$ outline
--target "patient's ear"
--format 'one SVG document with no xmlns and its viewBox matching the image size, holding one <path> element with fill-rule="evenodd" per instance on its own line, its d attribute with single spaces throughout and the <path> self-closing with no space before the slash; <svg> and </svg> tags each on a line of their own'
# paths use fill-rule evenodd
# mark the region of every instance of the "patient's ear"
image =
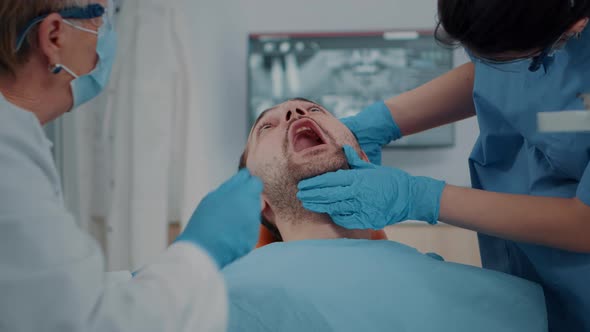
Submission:
<svg viewBox="0 0 590 332">
<path fill-rule="evenodd" d="M 262 217 L 268 221 L 274 224 L 275 224 L 275 215 L 265 193 L 263 193 L 261 198 L 261 213 Z"/>
<path fill-rule="evenodd" d="M 365 152 L 361 149 L 360 151 L 360 155 L 358 156 L 362 157 L 360 158 L 366 162 L 370 163 L 370 161 L 368 157 Z"/>
</svg>

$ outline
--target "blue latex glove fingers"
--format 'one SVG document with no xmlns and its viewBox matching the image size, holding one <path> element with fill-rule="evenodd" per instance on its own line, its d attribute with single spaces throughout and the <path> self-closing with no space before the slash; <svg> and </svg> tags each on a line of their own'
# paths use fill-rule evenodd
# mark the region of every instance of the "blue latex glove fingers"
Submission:
<svg viewBox="0 0 590 332">
<path fill-rule="evenodd" d="M 365 152 L 371 163 L 375 164 L 376 165 L 381 165 L 382 163 L 382 146 L 374 144 L 363 144 L 365 145 L 361 145 L 361 147 Z"/>
<path fill-rule="evenodd" d="M 373 169 L 377 166 L 370 163 L 363 160 L 358 154 L 356 150 L 352 147 L 346 144 L 343 148 L 345 154 L 350 168 L 355 169 Z"/>
<path fill-rule="evenodd" d="M 352 185 L 356 177 L 344 170 L 338 170 L 340 171 L 332 172 L 328 173 L 305 180 L 299 182 L 298 187 L 300 191 L 306 190 L 327 188 L 332 187 L 344 187 Z"/>
<path fill-rule="evenodd" d="M 304 202 L 303 207 L 313 212 L 329 214 L 334 222 L 340 226 L 349 229 L 381 229 L 387 225 L 380 220 L 372 217 L 376 214 L 372 213 L 366 216 L 361 206 L 362 203 L 358 200 L 354 199 L 332 203 L 316 203 Z"/>
<path fill-rule="evenodd" d="M 330 204 L 353 199 L 353 190 L 349 187 L 353 185 L 356 178 L 355 173 L 348 172 L 345 170 L 339 170 L 339 171 L 327 173 L 307 180 L 301 181 L 298 187 L 300 191 L 298 192 L 297 196 L 302 202 L 311 203 L 323 203 Z M 353 147 L 346 145 L 343 149 L 348 161 L 349 165 L 352 169 L 374 169 L 376 166 L 369 163 L 361 159 L 361 158 Z"/>
<path fill-rule="evenodd" d="M 416 195 L 414 200 L 407 203 L 411 206 L 401 209 L 401 204 L 398 204 L 400 214 L 397 218 L 393 217 L 397 221 L 389 223 L 394 223 L 410 219 L 422 220 L 436 225 L 440 206 L 440 197 L 445 186 L 444 182 L 425 177 L 414 177 L 403 171 L 398 169 L 390 168 L 391 176 L 396 179 L 396 186 L 391 188 L 390 197 L 412 197 L 414 192 Z M 356 151 L 350 146 L 344 146 L 344 150 L 350 167 L 354 169 L 379 169 L 384 170 L 388 168 L 381 167 L 368 163 L 360 158 Z M 370 224 L 376 229 L 380 229 L 382 225 L 380 221 L 374 221 Z M 357 219 L 366 220 L 361 224 L 366 225 L 366 221 L 371 217 L 357 217 Z M 401 213 L 407 210 L 407 212 Z M 411 190 L 411 192 L 406 191 Z"/>
<path fill-rule="evenodd" d="M 340 119 L 340 120 L 344 125 L 348 127 L 355 136 L 360 145 L 362 150 L 366 153 L 369 159 L 373 164 L 380 165 L 382 160 L 382 145 L 368 140 L 362 140 L 357 136 L 356 132 L 360 130 L 359 126 L 354 117 L 348 117 Z"/>
<path fill-rule="evenodd" d="M 382 146 L 402 137 L 401 131 L 392 117 L 389 109 L 385 103 L 382 101 L 373 104 L 367 107 L 355 116 L 340 119 L 353 133 L 357 139 L 361 147 L 365 152 L 373 164 L 381 165 L 381 150 Z"/>
<path fill-rule="evenodd" d="M 356 178 L 353 173 L 351 173 L 346 170 L 340 170 L 328 173 L 308 179 L 302 181 L 298 184 L 298 188 L 300 191 L 307 190 L 328 188 L 335 187 L 344 187 L 352 185 Z M 364 169 L 375 168 L 376 166 L 366 162 L 360 158 L 356 151 L 350 146 L 346 145 L 343 149 L 347 158 L 350 167 L 354 169 Z M 330 192 L 325 194 L 331 194 Z"/>
<path fill-rule="evenodd" d="M 359 207 L 354 200 L 348 200 L 332 203 L 312 203 L 304 202 L 303 205 L 306 209 L 314 211 L 320 213 L 325 213 L 333 215 L 349 216 L 355 214 L 358 210 Z"/>
<path fill-rule="evenodd" d="M 360 216 L 356 214 L 351 214 L 347 215 L 335 215 L 331 216 L 332 220 L 338 225 L 347 229 L 374 229 L 373 225 L 366 224 L 364 219 Z"/>
<path fill-rule="evenodd" d="M 258 237 L 261 209 L 261 196 L 263 189 L 263 184 L 258 178 L 251 176 L 248 170 L 244 169 L 223 184 L 216 190 L 208 194 L 200 203 L 182 234 L 178 237 L 177 241 L 186 241 L 200 246 L 207 250 L 221 268 L 251 251 L 255 245 Z"/>
<path fill-rule="evenodd" d="M 316 189 L 308 189 L 297 192 L 297 198 L 301 201 L 307 203 L 330 204 L 347 200 L 353 199 L 352 190 L 348 187 L 345 186 L 341 187 L 328 187 Z"/>
<path fill-rule="evenodd" d="M 356 200 L 352 199 L 350 200 L 341 201 L 334 203 L 318 203 L 304 202 L 303 207 L 313 212 L 329 214 L 334 222 L 342 227 L 349 229 L 370 229 L 375 227 L 367 222 L 367 219 L 362 217 L 360 210 L 360 203 Z"/>
<path fill-rule="evenodd" d="M 344 150 L 352 170 L 342 170 L 326 174 L 300 182 L 297 196 L 305 208 L 311 211 L 329 214 L 334 222 L 343 227 L 354 229 L 381 229 L 386 226 L 410 219 L 426 221 L 433 224 L 437 222 L 442 192 L 445 186 L 444 182 L 424 177 L 414 177 L 402 170 L 374 165 L 366 162 L 361 159 L 353 148 L 345 146 Z"/>
<path fill-rule="evenodd" d="M 217 191 L 226 191 L 239 185 L 247 181 L 252 177 L 247 169 L 242 169 L 230 179 L 220 185 Z"/>
</svg>

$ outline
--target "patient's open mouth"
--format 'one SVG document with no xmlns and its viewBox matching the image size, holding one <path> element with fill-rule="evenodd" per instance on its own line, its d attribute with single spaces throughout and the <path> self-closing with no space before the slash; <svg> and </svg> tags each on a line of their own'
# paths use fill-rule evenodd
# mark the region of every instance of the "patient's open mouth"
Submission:
<svg viewBox="0 0 590 332">
<path fill-rule="evenodd" d="M 302 119 L 292 124 L 290 132 L 291 142 L 293 151 L 297 153 L 310 148 L 326 144 L 322 134 L 318 126 L 312 120 L 308 119 Z"/>
</svg>

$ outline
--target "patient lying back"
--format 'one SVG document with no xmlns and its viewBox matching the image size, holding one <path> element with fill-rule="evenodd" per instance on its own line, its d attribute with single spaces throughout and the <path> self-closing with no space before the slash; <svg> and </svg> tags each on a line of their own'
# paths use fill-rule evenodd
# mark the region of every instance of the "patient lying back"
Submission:
<svg viewBox="0 0 590 332">
<path fill-rule="evenodd" d="M 263 112 L 252 129 L 240 166 L 247 167 L 264 182 L 262 222 L 282 241 L 261 248 L 223 270 L 226 278 L 230 302 L 230 331 L 511 331 L 546 331 L 546 318 L 543 294 L 539 286 L 524 280 L 496 272 L 446 262 L 421 254 L 414 249 L 391 241 L 371 241 L 371 230 L 345 230 L 332 223 L 329 216 L 305 211 L 296 197 L 297 182 L 324 173 L 349 168 L 341 146 L 351 144 L 364 159 L 366 158 L 351 132 L 319 104 L 296 98 Z"/>
</svg>

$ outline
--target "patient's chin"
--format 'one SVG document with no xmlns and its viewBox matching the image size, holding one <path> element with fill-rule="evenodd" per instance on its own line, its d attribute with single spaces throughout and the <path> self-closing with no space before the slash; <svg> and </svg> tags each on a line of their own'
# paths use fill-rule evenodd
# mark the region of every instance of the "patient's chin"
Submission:
<svg viewBox="0 0 590 332">
<path fill-rule="evenodd" d="M 317 153 L 312 152 L 303 159 L 295 158 L 289 158 L 287 169 L 288 176 L 293 179 L 296 183 L 300 181 L 330 172 L 348 168 L 346 157 L 341 149 L 337 149 L 328 153 L 324 151 L 317 151 Z"/>
</svg>

